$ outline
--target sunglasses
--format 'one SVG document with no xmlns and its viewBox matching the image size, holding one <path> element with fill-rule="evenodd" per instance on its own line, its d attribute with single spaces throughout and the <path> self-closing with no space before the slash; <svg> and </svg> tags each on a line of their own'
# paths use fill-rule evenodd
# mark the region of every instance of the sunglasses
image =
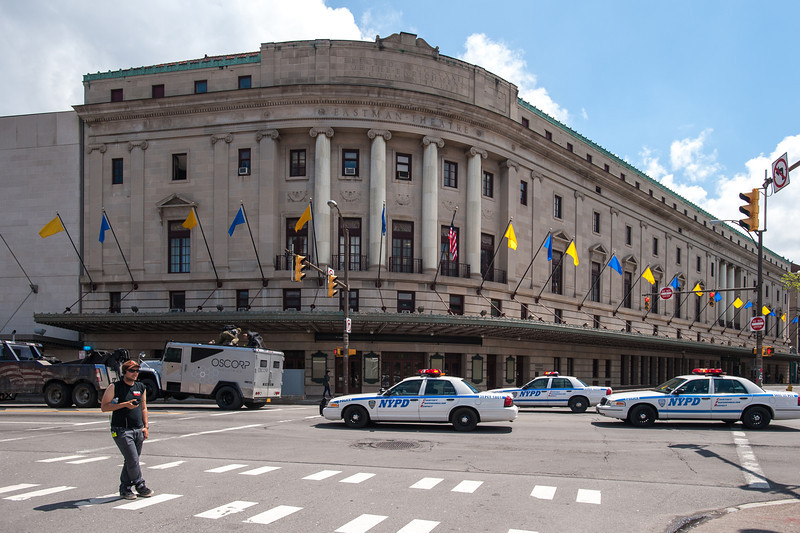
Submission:
<svg viewBox="0 0 800 533">
<path fill-rule="evenodd" d="M 125 372 L 134 373 L 138 373 L 139 371 L 139 369 L 129 369 Z"/>
</svg>

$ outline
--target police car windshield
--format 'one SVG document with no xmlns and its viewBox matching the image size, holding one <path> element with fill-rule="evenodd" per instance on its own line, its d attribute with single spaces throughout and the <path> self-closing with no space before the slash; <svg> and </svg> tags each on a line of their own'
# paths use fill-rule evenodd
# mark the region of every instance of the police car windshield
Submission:
<svg viewBox="0 0 800 533">
<path fill-rule="evenodd" d="M 657 392 L 667 393 L 668 394 L 680 386 L 685 380 L 685 378 L 674 378 L 658 386 L 653 390 Z"/>
</svg>

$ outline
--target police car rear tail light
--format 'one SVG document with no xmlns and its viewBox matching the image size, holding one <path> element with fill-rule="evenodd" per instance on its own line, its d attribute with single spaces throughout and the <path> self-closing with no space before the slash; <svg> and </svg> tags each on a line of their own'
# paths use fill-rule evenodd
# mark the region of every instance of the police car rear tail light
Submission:
<svg viewBox="0 0 800 533">
<path fill-rule="evenodd" d="M 512 407 L 513 405 L 513 400 L 511 396 L 506 396 L 504 400 L 504 404 L 503 407 Z"/>
<path fill-rule="evenodd" d="M 724 375 L 723 369 L 713 368 L 695 368 L 692 372 L 692 374 L 699 375 Z"/>
<path fill-rule="evenodd" d="M 417 373 L 421 376 L 432 377 L 439 377 L 445 375 L 440 369 L 422 369 Z"/>
</svg>

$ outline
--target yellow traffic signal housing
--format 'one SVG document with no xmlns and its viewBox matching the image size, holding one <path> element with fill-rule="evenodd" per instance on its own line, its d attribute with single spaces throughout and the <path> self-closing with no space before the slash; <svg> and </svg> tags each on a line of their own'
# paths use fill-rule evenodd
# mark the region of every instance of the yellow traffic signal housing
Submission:
<svg viewBox="0 0 800 533">
<path fill-rule="evenodd" d="M 715 305 L 715 292 L 709 292 L 708 295 L 709 300 L 708 303 L 709 307 L 714 307 Z"/>
<path fill-rule="evenodd" d="M 740 224 L 748 231 L 757 231 L 759 228 L 759 213 L 760 191 L 758 188 L 754 188 L 749 194 L 744 193 L 740 193 L 739 197 L 747 203 L 743 206 L 739 207 L 740 212 L 748 216 L 744 219 L 740 219 Z"/>
<path fill-rule="evenodd" d="M 650 309 L 650 298 L 649 296 L 645 296 L 644 301 L 644 306 L 646 311 L 649 311 Z"/>
<path fill-rule="evenodd" d="M 336 296 L 337 292 L 335 281 L 338 277 L 332 274 L 328 274 L 328 281 L 327 285 L 328 289 L 328 297 L 332 297 Z"/>
<path fill-rule="evenodd" d="M 303 262 L 307 256 L 295 255 L 295 260 L 293 280 L 296 281 L 302 281 L 302 278 L 307 274 L 302 270 L 308 266 Z"/>
<path fill-rule="evenodd" d="M 771 346 L 765 346 L 763 349 L 763 355 L 766 356 L 770 356 L 774 355 L 774 348 Z"/>
</svg>

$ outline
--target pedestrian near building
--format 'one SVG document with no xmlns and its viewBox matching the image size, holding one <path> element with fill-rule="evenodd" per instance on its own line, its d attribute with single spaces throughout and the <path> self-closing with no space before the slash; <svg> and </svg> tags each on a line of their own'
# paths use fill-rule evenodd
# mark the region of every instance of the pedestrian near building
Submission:
<svg viewBox="0 0 800 533">
<path fill-rule="evenodd" d="M 324 385 L 323 398 L 327 397 L 328 396 L 332 396 L 330 385 L 330 370 L 326 370 L 326 372 L 324 378 Z"/>
<path fill-rule="evenodd" d="M 141 382 L 136 381 L 140 366 L 136 361 L 128 360 L 122 366 L 122 380 L 114 383 L 107 388 L 102 399 L 101 412 L 111 412 L 111 434 L 113 439 L 123 456 L 124 462 L 120 477 L 119 493 L 121 498 L 131 500 L 141 497 L 151 497 L 155 492 L 147 487 L 142 475 L 139 461 L 144 440 L 149 437 L 149 427 L 145 388 Z"/>
</svg>

